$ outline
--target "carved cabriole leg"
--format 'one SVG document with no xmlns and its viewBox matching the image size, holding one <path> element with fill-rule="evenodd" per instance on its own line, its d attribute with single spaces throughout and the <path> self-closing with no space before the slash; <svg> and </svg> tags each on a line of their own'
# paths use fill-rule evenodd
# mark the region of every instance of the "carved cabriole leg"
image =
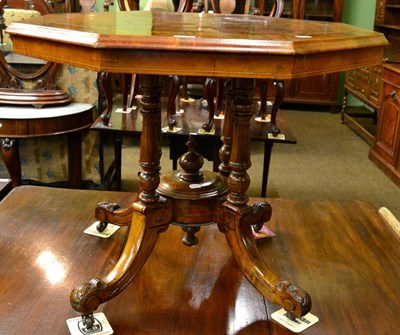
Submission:
<svg viewBox="0 0 400 335">
<path fill-rule="evenodd" d="M 258 116 L 259 116 L 263 119 L 265 119 L 268 113 L 267 106 L 267 101 L 268 85 L 268 81 L 260 81 L 258 85 L 259 86 L 260 102 L 260 107 L 258 112 Z"/>
<path fill-rule="evenodd" d="M 22 181 L 21 180 L 22 176 L 21 175 L 21 167 L 19 153 L 18 140 L 14 139 L 6 138 L 0 138 L 0 143 L 2 155 L 3 160 L 11 178 L 11 182 L 12 188 L 16 187 L 21 185 Z"/>
<path fill-rule="evenodd" d="M 284 98 L 285 92 L 284 82 L 282 81 L 274 81 L 274 85 L 276 88 L 276 95 L 273 104 L 271 112 L 271 130 L 274 136 L 275 136 L 280 133 L 280 129 L 277 127 L 276 122 L 276 117 Z"/>
<path fill-rule="evenodd" d="M 109 120 L 111 116 L 113 101 L 112 103 L 112 99 L 111 78 L 111 74 L 107 72 L 102 72 L 99 76 L 99 82 L 102 94 L 103 94 L 105 104 L 101 115 L 101 118 L 103 122 L 104 126 L 109 126 Z"/>
<path fill-rule="evenodd" d="M 219 228 L 226 234 L 227 240 L 234 256 L 242 271 L 251 284 L 265 297 L 269 300 L 280 305 L 293 316 L 305 315 L 311 309 L 311 299 L 307 292 L 294 286 L 290 282 L 280 280 L 267 266 L 259 253 L 253 237 L 251 226 L 269 220 L 272 212 L 270 205 L 264 202 L 258 203 L 252 206 L 247 205 L 248 199 L 246 195 L 250 182 L 247 170 L 251 165 L 250 158 L 250 141 L 249 126 L 252 109 L 251 96 L 255 81 L 246 79 L 234 79 L 232 83 L 232 88 L 236 96 L 233 105 L 234 126 L 233 130 L 231 155 L 229 164 L 232 170 L 227 181 L 230 191 L 227 201 L 224 203 L 223 222 L 219 222 Z"/>
<path fill-rule="evenodd" d="M 207 78 L 204 84 L 204 97 L 206 98 L 208 111 L 208 118 L 207 122 L 202 125 L 202 128 L 206 131 L 210 131 L 213 123 L 215 112 L 215 104 L 214 100 L 216 89 L 216 79 L 214 78 Z"/>
<path fill-rule="evenodd" d="M 172 209 L 170 203 L 156 193 L 159 182 L 160 161 L 161 113 L 160 97 L 161 93 L 161 82 L 159 76 L 140 76 L 143 98 L 141 102 L 143 119 L 139 166 L 143 169 L 139 174 L 138 178 L 141 191 L 136 202 L 132 204 L 132 219 L 126 244 L 120 258 L 110 273 L 100 279 L 96 278 L 82 285 L 71 292 L 70 301 L 73 308 L 81 314 L 87 327 L 91 328 L 93 320 L 92 314 L 100 304 L 109 300 L 121 293 L 141 269 L 152 251 L 160 233 L 166 230 L 172 218 Z M 126 219 L 130 214 L 128 210 L 123 210 L 120 224 L 126 224 Z M 100 211 L 99 215 L 107 215 L 107 211 Z M 116 219 L 118 212 L 114 212 L 114 219 Z"/>
</svg>

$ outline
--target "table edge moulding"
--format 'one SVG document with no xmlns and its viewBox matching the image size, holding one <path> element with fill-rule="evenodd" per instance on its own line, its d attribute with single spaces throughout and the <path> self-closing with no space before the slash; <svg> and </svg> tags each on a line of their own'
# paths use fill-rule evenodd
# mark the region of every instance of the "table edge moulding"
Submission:
<svg viewBox="0 0 400 335">
<path fill-rule="evenodd" d="M 143 124 L 140 146 L 138 182 L 141 191 L 132 206 L 123 209 L 108 203 L 96 207 L 96 217 L 105 224 L 109 222 L 131 226 L 122 255 L 111 271 L 101 278 L 95 278 L 77 287 L 70 295 L 71 306 L 80 313 L 87 328 L 91 329 L 94 321 L 93 313 L 99 306 L 120 294 L 138 273 L 151 253 L 161 233 L 171 224 L 181 225 L 187 234 L 186 244 L 191 245 L 197 244 L 195 233 L 205 224 L 216 223 L 220 231 L 224 233 L 234 257 L 246 278 L 267 299 L 282 306 L 291 318 L 300 317 L 311 310 L 311 297 L 305 290 L 277 277 L 270 269 L 259 253 L 253 237 L 252 228 L 259 229 L 272 215 L 271 206 L 265 200 L 249 206 L 247 193 L 251 181 L 247 172 L 251 165 L 249 124 L 253 108 L 252 96 L 256 78 L 277 79 L 299 78 L 377 64 L 381 61 L 383 48 L 388 43 L 382 34 L 350 26 L 346 24 L 248 16 L 152 12 L 136 12 L 50 15 L 12 24 L 6 29 L 13 37 L 15 49 L 18 53 L 48 60 L 84 67 L 101 72 L 139 74 L 143 97 L 140 102 Z M 160 175 L 161 101 L 161 75 L 182 75 L 232 78 L 226 92 L 227 104 L 220 154 L 221 162 L 218 173 L 202 170 L 203 159 L 196 151 L 192 135 L 188 142 L 188 151 L 180 159 L 181 169 Z"/>
<path fill-rule="evenodd" d="M 59 16 L 52 15 L 18 23 L 13 23 L 6 29 L 17 43 L 19 39 L 24 42 L 16 46 L 16 51 L 56 62 L 65 62 L 63 55 L 69 52 L 73 53 L 68 61 L 72 65 L 84 67 L 100 72 L 126 73 L 159 74 L 179 73 L 183 74 L 189 71 L 199 76 L 210 75 L 221 76 L 227 72 L 232 76 L 240 75 L 244 78 L 263 78 L 271 76 L 278 79 L 291 79 L 332 72 L 342 71 L 344 66 L 349 69 L 380 62 L 381 58 L 374 51 L 381 48 L 384 39 L 382 34 L 341 23 L 334 23 L 249 16 L 247 21 L 238 19 L 237 15 L 203 15 L 198 21 L 194 13 L 145 12 L 136 11 L 113 13 L 109 12 L 86 14 L 85 27 L 88 31 L 74 30 L 66 23 L 59 22 Z M 249 38 L 253 43 L 249 45 L 247 38 L 233 38 L 219 39 L 220 34 L 230 34 L 227 27 L 230 23 L 238 27 L 246 22 L 245 29 L 255 29 L 259 32 Z M 246 53 L 257 66 L 252 71 L 241 61 L 240 52 Z M 111 20 L 125 23 L 119 31 L 116 26 L 103 25 L 95 26 L 96 20 L 103 21 Z M 324 67 L 313 64 L 313 56 L 322 53 L 326 57 Z M 188 61 L 194 52 L 201 58 L 203 52 L 205 60 L 195 65 Z M 163 35 L 161 23 L 174 21 L 174 25 L 169 27 L 169 36 Z M 38 40 L 51 41 L 45 55 Z M 65 14 L 68 20 L 77 20 L 82 13 Z M 289 35 L 290 41 L 282 41 L 283 36 L 290 33 L 291 29 L 299 33 Z M 141 29 L 132 41 L 129 36 L 135 29 Z M 265 62 L 265 53 L 274 58 L 272 62 Z M 207 27 L 209 32 L 196 36 L 197 29 L 204 31 Z M 354 48 L 363 48 L 365 53 L 354 53 Z M 133 54 L 137 55 L 136 63 L 130 65 Z M 106 34 L 108 28 L 117 32 L 112 35 Z M 128 20 L 135 20 L 131 27 L 126 26 Z M 334 33 L 329 36 L 329 43 L 325 43 L 328 33 Z M 334 64 L 337 59 L 341 59 L 340 66 Z M 280 34 L 273 35 L 269 32 L 277 30 Z M 212 61 L 208 56 L 212 50 Z M 315 34 L 315 38 L 309 38 L 311 34 Z M 190 31 L 188 25 L 194 26 Z M 166 60 L 170 66 L 165 67 Z M 320 37 L 325 38 L 323 42 Z"/>
</svg>

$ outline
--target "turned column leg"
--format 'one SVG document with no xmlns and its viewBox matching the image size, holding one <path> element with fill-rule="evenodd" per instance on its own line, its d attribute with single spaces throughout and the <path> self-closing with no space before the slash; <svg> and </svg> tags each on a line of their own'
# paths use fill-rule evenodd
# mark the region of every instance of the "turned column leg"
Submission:
<svg viewBox="0 0 400 335">
<path fill-rule="evenodd" d="M 138 198 L 145 204 L 153 204 L 159 202 L 159 196 L 156 190 L 160 182 L 160 178 L 159 174 L 160 170 L 161 146 L 160 144 L 161 138 L 161 80 L 159 76 L 152 76 L 148 75 L 140 77 L 140 85 L 143 95 L 141 102 L 141 112 L 143 119 L 142 131 L 140 143 L 140 153 L 139 164 L 142 170 L 138 173 L 138 181 L 141 191 Z"/>
<path fill-rule="evenodd" d="M 118 211 L 113 214 L 108 213 L 107 221 L 116 222 L 125 226 L 125 219 L 119 220 L 118 216 L 122 211 L 124 219 L 132 215 L 128 238 L 120 258 L 110 273 L 102 278 L 95 278 L 73 290 L 70 297 L 71 306 L 81 314 L 86 327 L 90 329 L 93 324 L 93 313 L 100 304 L 110 300 L 122 292 L 140 270 L 152 251 L 160 233 L 166 230 L 172 218 L 172 211 L 170 203 L 156 193 L 157 188 L 160 181 L 159 173 L 160 169 L 161 105 L 160 101 L 161 89 L 161 82 L 159 76 L 140 76 L 140 82 L 143 95 L 141 103 L 141 110 L 143 121 L 139 163 L 141 167 L 138 177 L 139 184 L 141 191 L 136 202 L 132 204 L 132 211 L 126 210 Z"/>
<path fill-rule="evenodd" d="M 21 167 L 19 153 L 18 139 L 0 138 L 0 143 L 2 155 L 5 165 L 9 173 L 11 180 L 11 184 L 12 188 L 16 187 L 21 185 L 22 181 L 21 172 Z"/>
<path fill-rule="evenodd" d="M 225 96 L 226 100 L 225 110 L 224 121 L 221 139 L 223 144 L 219 151 L 219 155 L 221 162 L 219 166 L 219 172 L 223 175 L 227 177 L 229 176 L 231 170 L 229 166 L 229 162 L 230 158 L 232 143 L 233 120 L 232 109 L 232 103 L 234 96 L 231 87 L 231 81 L 226 82 Z"/>
<path fill-rule="evenodd" d="M 250 179 L 246 171 L 251 167 L 250 156 L 250 139 L 249 128 L 252 109 L 251 95 L 254 88 L 254 80 L 246 79 L 232 79 L 232 87 L 235 97 L 233 104 L 233 120 L 232 143 L 229 165 L 231 172 L 228 178 L 228 186 L 230 190 L 227 200 L 224 204 L 223 223 L 219 222 L 219 228 L 226 234 L 227 240 L 234 256 L 242 271 L 253 286 L 267 299 L 282 306 L 290 315 L 295 316 L 305 315 L 311 309 L 311 299 L 308 293 L 286 281 L 280 280 L 268 267 L 259 253 L 252 232 L 252 225 L 259 226 L 264 222 L 270 219 L 272 212 L 271 206 L 265 202 L 261 202 L 249 207 L 246 193 L 250 184 Z"/>
</svg>

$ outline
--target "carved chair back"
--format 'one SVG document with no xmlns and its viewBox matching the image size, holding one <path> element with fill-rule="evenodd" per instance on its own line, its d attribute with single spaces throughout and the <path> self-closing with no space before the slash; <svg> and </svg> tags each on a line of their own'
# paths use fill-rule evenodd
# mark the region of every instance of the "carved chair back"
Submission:
<svg viewBox="0 0 400 335">
<path fill-rule="evenodd" d="M 53 63 L 22 57 L 13 53 L 12 48 L 12 41 L 5 32 L 6 27 L 13 21 L 26 19 L 30 17 L 52 13 L 53 11 L 52 7 L 45 0 L 31 0 L 27 1 L 19 0 L 5 0 L 0 3 L 0 22 L 2 22 L 1 33 L 2 40 L 0 56 L 0 88 L 10 88 L 19 89 L 24 88 L 28 85 L 32 89 L 55 89 L 54 79 L 59 65 Z M 23 66 L 20 64 L 26 64 Z"/>
<path fill-rule="evenodd" d="M 262 0 L 256 1 L 254 7 L 251 7 L 251 0 L 211 0 L 211 7 L 214 13 L 222 13 L 226 14 L 230 13 L 237 14 L 246 14 L 263 15 L 267 12 L 269 17 L 279 17 L 282 15 L 284 7 L 284 0 L 276 0 L 270 1 Z M 272 8 L 265 8 L 266 5 L 270 7 Z"/>
</svg>

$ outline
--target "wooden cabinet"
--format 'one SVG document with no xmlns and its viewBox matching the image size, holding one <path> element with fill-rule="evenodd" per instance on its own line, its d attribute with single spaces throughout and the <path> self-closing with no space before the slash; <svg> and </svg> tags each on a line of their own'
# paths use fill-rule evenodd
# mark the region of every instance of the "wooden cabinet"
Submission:
<svg viewBox="0 0 400 335">
<path fill-rule="evenodd" d="M 375 21 L 374 28 L 375 30 L 383 33 L 388 40 L 389 44 L 385 49 L 384 57 L 384 61 L 390 63 L 394 62 L 399 64 L 400 60 L 400 0 L 377 0 Z"/>
<path fill-rule="evenodd" d="M 366 67 L 358 69 L 348 72 L 345 81 L 346 88 L 351 91 L 353 95 L 363 101 L 373 109 L 379 111 L 381 78 L 382 68 L 381 66 L 375 66 L 373 67 Z"/>
<path fill-rule="evenodd" d="M 346 73 L 344 85 L 344 95 L 342 107 L 342 122 L 345 123 L 363 138 L 369 145 L 373 145 L 375 136 L 377 115 L 380 107 L 382 65 L 379 66 L 367 67 L 356 69 Z M 347 101 L 349 93 L 364 103 L 366 106 L 352 107 L 347 107 Z"/>
<path fill-rule="evenodd" d="M 369 158 L 373 161 L 394 181 L 400 186 L 400 67 L 392 65 L 383 65 L 382 90 L 382 101 L 379 113 L 377 132 L 374 145 L 370 152 Z"/>
<path fill-rule="evenodd" d="M 339 77 L 339 73 L 310 77 L 302 79 L 291 80 L 284 83 L 286 92 L 285 96 L 284 103 L 313 104 L 331 106 L 334 111 L 337 107 Z M 343 0 L 285 0 L 283 17 L 297 19 L 316 20 L 336 22 L 341 21 L 343 8 Z M 272 8 L 268 4 L 265 8 Z M 273 1 L 267 0 L 268 3 Z"/>
<path fill-rule="evenodd" d="M 375 142 L 376 126 L 372 127 L 371 125 L 380 118 L 380 112 L 383 96 L 381 80 L 383 71 L 382 66 L 376 66 L 357 69 L 346 73 L 344 89 L 344 95 L 342 111 L 342 120 L 352 128 L 372 146 Z M 400 0 L 377 0 L 375 16 L 374 29 L 384 34 L 390 44 L 384 50 L 383 64 L 395 64 L 400 62 Z M 349 94 L 355 97 L 365 104 L 366 107 L 350 108 L 347 105 L 347 99 Z M 370 123 L 365 121 L 368 117 L 371 121 Z M 371 128 L 367 128 L 368 124 Z"/>
</svg>

